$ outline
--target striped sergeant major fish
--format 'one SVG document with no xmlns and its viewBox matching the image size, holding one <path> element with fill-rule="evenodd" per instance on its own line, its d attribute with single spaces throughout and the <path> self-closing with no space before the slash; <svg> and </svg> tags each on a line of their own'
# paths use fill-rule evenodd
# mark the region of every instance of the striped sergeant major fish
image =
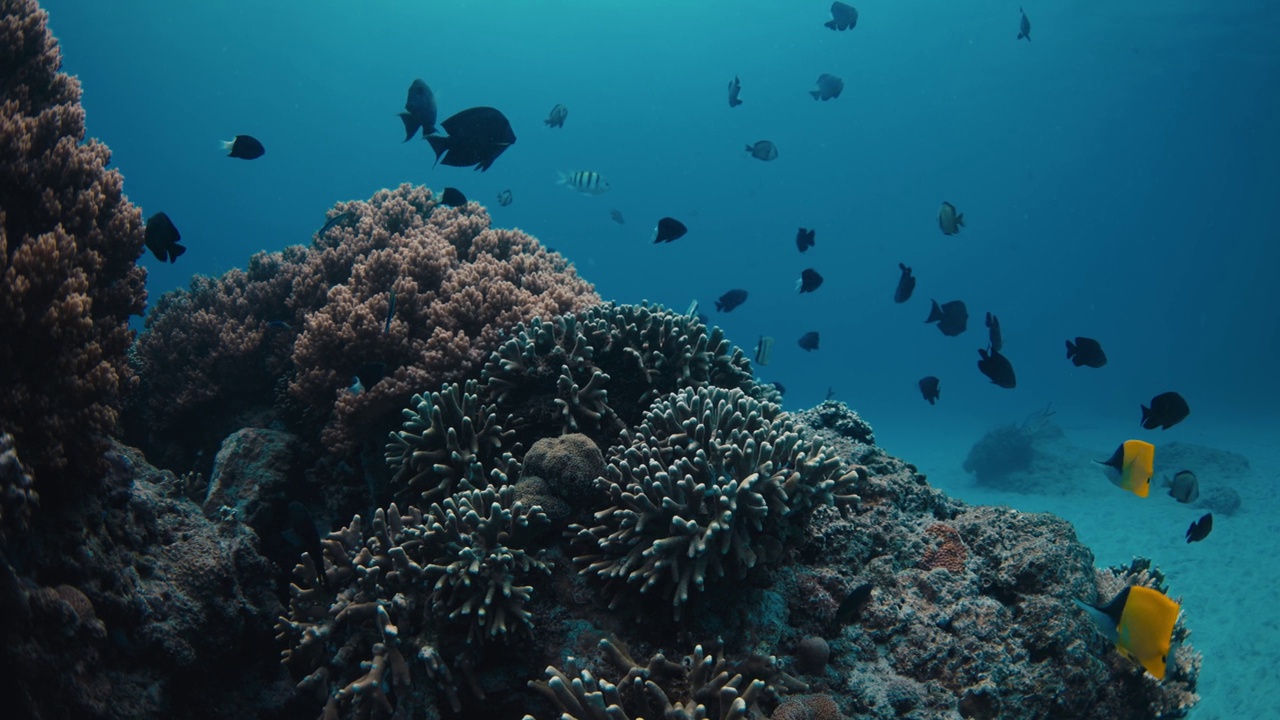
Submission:
<svg viewBox="0 0 1280 720">
<path fill-rule="evenodd" d="M 560 172 L 558 184 L 567 186 L 581 193 L 593 195 L 601 194 L 609 190 L 610 186 L 607 180 L 597 172 L 580 170 L 566 173 Z"/>
</svg>

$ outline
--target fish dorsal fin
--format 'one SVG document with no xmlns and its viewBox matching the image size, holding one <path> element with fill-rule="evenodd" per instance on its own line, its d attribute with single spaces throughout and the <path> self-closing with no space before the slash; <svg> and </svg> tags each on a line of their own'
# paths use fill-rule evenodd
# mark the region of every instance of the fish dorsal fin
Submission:
<svg viewBox="0 0 1280 720">
<path fill-rule="evenodd" d="M 1109 459 L 1105 461 L 1094 461 L 1115 469 L 1118 472 L 1123 470 L 1123 464 L 1125 448 L 1124 444 L 1121 444 Z"/>
</svg>

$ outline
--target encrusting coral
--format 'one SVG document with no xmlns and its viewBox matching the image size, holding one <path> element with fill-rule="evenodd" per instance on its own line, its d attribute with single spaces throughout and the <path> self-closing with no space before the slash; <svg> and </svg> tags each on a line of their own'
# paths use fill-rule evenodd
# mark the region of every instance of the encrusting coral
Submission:
<svg viewBox="0 0 1280 720">
<path fill-rule="evenodd" d="M 596 512 L 592 526 L 573 526 L 584 553 L 574 558 L 584 574 L 604 582 L 613 608 L 651 593 L 666 601 L 678 621 L 690 596 L 724 575 L 740 580 L 751 567 L 778 558 L 785 544 L 793 540 L 811 510 L 818 505 L 856 501 L 850 490 L 857 473 L 842 473 L 839 459 L 823 454 L 821 444 L 801 439 L 789 417 L 775 404 L 755 400 L 739 389 L 703 388 L 676 393 L 654 404 L 634 432 L 623 432 L 624 445 L 611 449 L 606 478 L 597 481 L 597 487 L 608 492 L 611 506 Z"/>
<path fill-rule="evenodd" d="M 566 260 L 520 231 L 491 228 L 489 215 L 476 203 L 463 208 L 444 207 L 425 187 L 404 185 L 377 193 L 367 201 L 338 202 L 329 215 L 350 214 L 310 245 L 252 257 L 248 272 L 233 271 L 216 280 L 197 278 L 189 290 L 167 294 L 157 305 L 137 346 L 136 362 L 148 375 L 134 428 L 173 428 L 177 435 L 191 436 L 193 428 L 212 435 L 200 441 L 214 445 L 235 427 L 223 427 L 248 405 L 279 412 L 297 403 L 309 422 L 322 427 L 325 447 L 339 456 L 349 456 L 363 439 L 373 439 L 389 428 L 393 415 L 415 392 L 468 378 L 500 344 L 506 331 L 520 322 L 581 310 L 600 300 Z M 190 437 L 155 438 L 188 446 Z M 362 390 L 350 393 L 354 377 L 360 377 Z"/>
<path fill-rule="evenodd" d="M 128 317 L 143 313 L 146 271 L 134 264 L 143 251 L 142 213 L 124 197 L 120 172 L 107 169 L 111 155 L 106 145 L 87 137 L 79 81 L 60 71 L 61 53 L 47 26 L 47 17 L 34 0 L 0 0 L 0 337 L 0 372 L 5 390 L 0 396 L 0 432 L 9 432 L 43 486 L 46 499 L 71 495 L 73 486 L 98 473 L 106 438 L 114 431 L 121 401 L 136 381 L 126 359 L 133 337 Z"/>
</svg>

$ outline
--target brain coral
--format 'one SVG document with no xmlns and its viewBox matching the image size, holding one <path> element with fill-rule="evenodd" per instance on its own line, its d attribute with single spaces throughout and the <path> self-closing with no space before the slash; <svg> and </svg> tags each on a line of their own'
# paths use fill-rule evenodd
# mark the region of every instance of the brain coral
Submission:
<svg viewBox="0 0 1280 720">
<path fill-rule="evenodd" d="M 573 526 L 584 552 L 575 559 L 583 574 L 603 581 L 615 609 L 638 594 L 654 593 L 668 602 L 677 621 L 686 603 L 708 580 L 727 575 L 738 579 L 759 563 L 776 558 L 814 506 L 855 498 L 848 493 L 857 478 L 855 473 L 842 474 L 839 459 L 825 454 L 820 443 L 802 439 L 789 417 L 775 404 L 755 400 L 739 389 L 703 388 L 685 390 L 654 403 L 635 432 L 623 432 L 624 445 L 611 449 L 606 477 L 596 483 L 609 493 L 611 506 L 596 513 L 594 526 Z"/>
<path fill-rule="evenodd" d="M 47 16 L 33 0 L 0 0 L 0 334 L 0 372 L 5 390 L 0 396 L 0 432 L 10 432 L 50 498 L 68 489 L 59 483 L 65 477 L 84 478 L 87 469 L 98 467 L 104 436 L 114 431 L 121 399 L 136 381 L 126 359 L 133 337 L 127 318 L 143 312 L 145 271 L 134 264 L 144 248 L 141 212 L 123 196 L 121 174 L 108 169 L 110 149 L 93 139 L 86 141 L 80 84 L 59 70 L 62 56 L 47 26 Z"/>
<path fill-rule="evenodd" d="M 208 411 L 221 412 L 227 398 L 243 398 L 259 407 L 270 407 L 273 387 L 277 409 L 298 405 L 306 422 L 322 427 L 327 448 L 342 456 L 353 452 L 362 438 L 379 439 L 414 392 L 467 378 L 499 346 L 505 329 L 536 317 L 577 311 L 599 302 L 591 286 L 562 258 L 520 231 L 491 228 L 489 215 L 476 203 L 457 209 L 441 206 L 426 187 L 405 186 L 377 192 L 370 200 L 337 203 L 329 215 L 344 218 L 309 246 L 254 256 L 247 272 L 234 271 L 216 280 L 198 279 L 189 290 L 170 294 L 158 304 L 137 347 L 137 361 L 151 380 L 141 413 L 144 426 L 191 429 L 192 423 L 215 424 Z M 215 444 L 233 424 L 225 421 L 202 442 Z M 363 392 L 347 391 L 359 375 Z"/>
</svg>

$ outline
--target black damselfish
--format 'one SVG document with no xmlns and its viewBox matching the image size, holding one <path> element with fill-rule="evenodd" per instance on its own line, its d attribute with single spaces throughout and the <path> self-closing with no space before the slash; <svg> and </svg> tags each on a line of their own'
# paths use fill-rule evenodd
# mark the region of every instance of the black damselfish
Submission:
<svg viewBox="0 0 1280 720">
<path fill-rule="evenodd" d="M 940 379 L 934 376 L 926 376 L 919 381 L 918 385 L 924 399 L 934 406 L 940 395 Z"/>
<path fill-rule="evenodd" d="M 185 252 L 186 248 L 178 244 L 181 237 L 179 232 L 165 212 L 158 212 L 147 220 L 144 239 L 145 245 L 160 261 L 176 262 L 177 258 Z"/>
<path fill-rule="evenodd" d="M 728 102 L 730 107 L 732 108 L 742 104 L 742 102 L 739 97 L 741 89 L 739 78 L 737 76 L 728 84 Z"/>
<path fill-rule="evenodd" d="M 810 268 L 802 271 L 800 279 L 797 284 L 798 291 L 801 293 L 807 293 L 812 292 L 819 288 L 823 282 L 823 277 L 815 270 Z"/>
<path fill-rule="evenodd" d="M 1189 543 L 1201 541 L 1209 535 L 1213 527 L 1213 520 L 1212 513 L 1207 513 L 1198 520 L 1192 523 L 1186 533 L 1186 541 Z"/>
<path fill-rule="evenodd" d="M 1177 392 L 1170 391 L 1155 396 L 1151 401 L 1150 407 L 1141 406 L 1142 417 L 1141 426 L 1146 429 L 1168 429 L 1184 420 L 1190 414 L 1189 406 L 1185 399 Z"/>
<path fill-rule="evenodd" d="M 405 112 L 400 112 L 398 116 L 402 119 L 406 133 L 405 142 L 411 139 L 420 128 L 425 139 L 430 133 L 436 132 L 437 106 L 433 93 L 427 84 L 421 79 L 415 79 L 409 88 L 405 105 Z"/>
<path fill-rule="evenodd" d="M 231 141 L 223 141 L 223 149 L 228 151 L 228 157 L 249 160 L 256 159 L 265 154 L 265 149 L 261 142 L 249 135 L 238 135 Z"/>
<path fill-rule="evenodd" d="M 1085 366 L 1096 368 L 1103 367 L 1107 362 L 1106 356 L 1099 342 L 1095 339 L 1077 336 L 1074 343 L 1070 340 L 1066 341 L 1066 357 L 1071 360 L 1076 367 Z"/>
<path fill-rule="evenodd" d="M 1016 377 L 1011 362 L 997 350 L 993 349 L 989 350 L 979 349 L 980 359 L 978 363 L 979 370 L 995 384 L 1001 388 L 1012 389 L 1016 386 Z"/>
<path fill-rule="evenodd" d="M 687 232 L 687 227 L 680 221 L 670 217 L 664 217 L 659 220 L 656 229 L 654 243 L 665 243 L 672 242 L 684 236 Z"/>
<path fill-rule="evenodd" d="M 466 205 L 468 201 L 465 195 L 458 189 L 451 187 L 446 187 L 443 192 L 441 198 L 441 203 L 450 207 L 458 207 Z"/>
<path fill-rule="evenodd" d="M 508 119 L 497 109 L 490 107 L 475 107 L 460 112 L 443 121 L 441 126 L 448 136 L 429 135 L 427 139 L 436 155 L 436 163 L 457 167 L 473 167 L 481 172 L 487 170 L 500 155 L 517 140 Z"/>
<path fill-rule="evenodd" d="M 715 303 L 717 311 L 726 312 L 730 312 L 745 302 L 748 296 L 747 291 L 740 289 L 732 289 L 723 294 Z"/>
<path fill-rule="evenodd" d="M 945 303 L 941 305 L 935 300 L 931 300 L 931 311 L 925 323 L 936 323 L 940 331 L 947 336 L 957 336 L 966 330 L 968 317 L 967 308 L 964 302 L 958 300 Z"/>
<path fill-rule="evenodd" d="M 997 352 L 1001 350 L 1003 346 L 1001 329 L 998 317 L 987 311 L 985 318 L 985 324 L 989 331 L 989 346 L 992 350 Z"/>
<path fill-rule="evenodd" d="M 901 273 L 898 284 L 895 290 L 894 299 L 895 303 L 905 303 L 911 297 L 916 285 L 916 279 L 912 274 L 912 269 L 903 263 L 898 263 Z"/>
<path fill-rule="evenodd" d="M 798 250 L 802 253 L 806 251 L 809 247 L 814 247 L 815 243 L 816 230 L 808 229 L 802 227 L 797 230 L 796 243 Z"/>
<path fill-rule="evenodd" d="M 843 2 L 838 1 L 833 3 L 830 9 L 832 20 L 825 22 L 824 26 L 833 30 L 842 31 L 856 27 L 858 16 L 857 10 L 853 7 Z"/>
</svg>

